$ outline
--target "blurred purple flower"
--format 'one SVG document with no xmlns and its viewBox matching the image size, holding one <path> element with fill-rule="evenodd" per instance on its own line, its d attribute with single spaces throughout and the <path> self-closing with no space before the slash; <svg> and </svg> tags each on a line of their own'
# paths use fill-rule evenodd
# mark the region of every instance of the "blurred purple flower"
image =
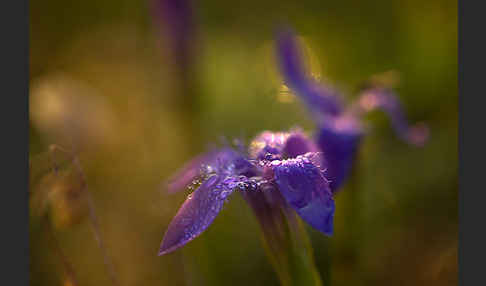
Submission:
<svg viewBox="0 0 486 286">
<path fill-rule="evenodd" d="M 170 51 L 173 53 L 173 59 L 180 68 L 182 72 L 186 72 L 191 64 L 193 56 L 192 52 L 192 48 L 194 44 L 195 33 L 194 12 L 192 0 L 153 0 L 153 16 L 156 23 L 161 29 L 161 31 L 167 35 L 166 39 L 167 39 Z"/>
<path fill-rule="evenodd" d="M 257 136 L 251 143 L 247 152 L 243 150 L 236 151 L 228 146 L 198 157 L 183 168 L 169 185 L 169 191 L 173 192 L 194 180 L 202 184 L 187 198 L 170 224 L 161 244 L 159 255 L 168 253 L 186 244 L 207 229 L 221 210 L 224 203 L 235 190 L 241 192 L 256 214 L 263 226 L 276 223 L 272 218 L 276 211 L 293 209 L 305 221 L 316 229 L 328 235 L 332 235 L 333 227 L 334 202 L 328 181 L 325 177 L 325 171 L 321 166 L 322 160 L 315 144 L 299 131 L 294 131 L 286 133 L 275 133 L 266 131 Z"/>
<path fill-rule="evenodd" d="M 306 104 L 318 126 L 318 132 L 316 136 L 317 145 L 324 154 L 325 164 L 328 169 L 328 177 L 330 181 L 330 187 L 333 192 L 337 191 L 349 174 L 359 146 L 361 139 L 364 134 L 364 129 L 361 122 L 363 115 L 367 112 L 380 109 L 387 113 L 398 136 L 409 144 L 420 146 L 424 144 L 428 136 L 428 128 L 422 124 L 410 127 L 408 124 L 402 108 L 398 100 L 390 89 L 373 85 L 363 91 L 357 102 L 346 108 L 335 90 L 318 82 L 306 73 L 302 59 L 302 54 L 295 35 L 290 29 L 280 30 L 277 36 L 276 47 L 277 58 L 286 84 Z"/>
</svg>

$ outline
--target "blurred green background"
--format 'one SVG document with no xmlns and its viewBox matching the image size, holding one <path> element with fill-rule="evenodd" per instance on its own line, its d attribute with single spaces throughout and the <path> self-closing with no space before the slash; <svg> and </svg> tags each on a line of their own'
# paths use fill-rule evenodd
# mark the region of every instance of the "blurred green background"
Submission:
<svg viewBox="0 0 486 286">
<path fill-rule="evenodd" d="M 457 2 L 452 0 L 370 1 L 195 1 L 196 36 L 191 43 L 194 54 L 189 89 L 178 79 L 166 44 L 168 38 L 153 25 L 149 2 L 124 0 L 48 1 L 32 0 L 30 5 L 30 143 L 31 171 L 49 164 L 43 156 L 51 143 L 77 150 L 99 219 L 101 233 L 121 285 L 278 285 L 278 280 L 265 256 L 256 219 L 239 194 L 235 195 L 208 230 L 183 248 L 166 256 L 157 257 L 158 248 L 168 224 L 188 193 L 166 194 L 162 183 L 189 159 L 211 146 L 236 137 L 248 140 L 262 130 L 285 130 L 298 125 L 311 132 L 314 126 L 303 105 L 291 95 L 283 93 L 272 49 L 273 34 L 278 23 L 289 23 L 307 43 L 310 65 L 315 75 L 340 89 L 348 101 L 354 100 L 358 86 L 374 75 L 390 71 L 399 78 L 396 88 L 411 122 L 425 121 L 430 127 L 430 140 L 424 148 L 410 147 L 396 138 L 385 115 L 378 113 L 367 115 L 370 131 L 364 142 L 352 177 L 336 197 L 335 234 L 329 239 L 308 226 L 318 267 L 326 285 L 457 285 L 457 194 L 458 190 L 457 159 Z M 64 254 L 71 263 L 80 285 L 111 285 L 87 218 L 70 203 L 50 213 L 54 234 Z M 31 209 L 30 235 L 31 247 L 31 285 L 70 285 L 62 265 L 46 235 L 46 226 L 33 205 Z M 43 183 L 31 181 L 31 191 Z"/>
</svg>

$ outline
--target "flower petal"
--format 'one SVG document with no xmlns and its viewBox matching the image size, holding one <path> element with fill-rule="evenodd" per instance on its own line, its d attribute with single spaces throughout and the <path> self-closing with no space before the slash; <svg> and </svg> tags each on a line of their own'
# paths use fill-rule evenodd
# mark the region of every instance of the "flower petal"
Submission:
<svg viewBox="0 0 486 286">
<path fill-rule="evenodd" d="M 315 166 L 309 158 L 312 153 L 295 158 L 272 163 L 276 182 L 282 195 L 290 206 L 300 215 L 302 219 L 308 223 L 313 227 L 327 235 L 331 235 L 333 231 L 334 201 L 327 181 L 319 167 Z"/>
<path fill-rule="evenodd" d="M 391 120 L 392 125 L 395 131 L 400 138 L 410 144 L 418 146 L 422 146 L 428 138 L 428 130 L 427 126 L 423 124 L 419 124 L 410 127 L 407 120 L 400 102 L 394 93 L 390 90 L 386 88 L 375 87 L 365 90 L 359 99 L 359 103 L 360 111 L 370 112 L 375 110 L 380 109 L 387 113 Z"/>
<path fill-rule="evenodd" d="M 194 179 L 201 176 L 206 176 L 213 173 L 224 176 L 236 174 L 247 174 L 253 166 L 235 151 L 230 148 L 221 148 L 198 156 L 185 165 L 168 180 L 167 189 L 169 193 L 173 193 L 186 187 L 191 184 Z"/>
<path fill-rule="evenodd" d="M 285 141 L 285 145 L 283 149 L 283 153 L 289 158 L 294 158 L 300 155 L 305 154 L 309 152 L 317 152 L 318 150 L 317 146 L 308 138 L 300 132 L 292 132 Z"/>
<path fill-rule="evenodd" d="M 251 143 L 249 149 L 249 153 L 251 157 L 260 160 L 272 160 L 277 158 L 281 160 L 282 151 L 285 145 L 285 143 L 290 133 L 284 132 L 280 132 L 262 131 Z"/>
<path fill-rule="evenodd" d="M 304 67 L 302 63 L 302 53 L 295 36 L 293 32 L 289 29 L 278 31 L 276 43 L 276 52 L 281 72 L 288 87 L 294 90 L 299 97 L 308 105 L 309 109 L 320 116 L 324 114 L 331 115 L 338 115 L 342 110 L 342 105 L 335 91 L 323 85 L 319 84 L 313 79 L 306 75 Z"/>
<path fill-rule="evenodd" d="M 233 191 L 233 188 L 229 188 L 228 182 L 216 175 L 212 175 L 195 191 L 187 198 L 170 224 L 161 244 L 159 255 L 163 255 L 173 251 L 189 242 L 206 230 L 221 210 L 225 201 Z"/>
<path fill-rule="evenodd" d="M 353 118 L 340 117 L 340 118 L 333 119 L 329 118 L 325 123 L 320 126 L 317 136 L 316 141 L 319 147 L 323 153 L 324 163 L 327 169 L 326 177 L 330 180 L 330 188 L 333 193 L 337 191 L 343 182 L 348 176 L 355 158 L 363 133 L 360 127 Z"/>
<path fill-rule="evenodd" d="M 177 191 L 181 190 L 189 185 L 196 177 L 200 175 L 201 171 L 201 166 L 211 158 L 215 155 L 211 152 L 209 153 L 200 155 L 194 158 L 179 170 L 168 180 L 167 185 L 167 190 L 169 193 L 173 193 Z"/>
<path fill-rule="evenodd" d="M 298 86 L 305 82 L 307 79 L 302 59 L 303 57 L 302 52 L 299 47 L 296 41 L 293 31 L 287 29 L 283 29 L 278 32 L 276 41 L 277 47 L 277 55 L 279 62 L 280 68 L 285 78 L 285 80 L 289 86 Z"/>
<path fill-rule="evenodd" d="M 224 177 L 230 176 L 245 175 L 253 172 L 254 166 L 239 153 L 230 148 L 224 148 L 219 152 L 208 162 L 206 166 L 206 170 L 209 174 L 214 173 Z"/>
</svg>

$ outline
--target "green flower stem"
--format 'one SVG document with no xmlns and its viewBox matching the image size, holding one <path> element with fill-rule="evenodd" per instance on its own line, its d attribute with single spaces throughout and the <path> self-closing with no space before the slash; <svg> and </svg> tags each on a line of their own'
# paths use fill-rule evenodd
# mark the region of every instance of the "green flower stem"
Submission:
<svg viewBox="0 0 486 286">
<path fill-rule="evenodd" d="M 268 257 L 277 274 L 282 285 L 288 286 L 293 285 L 309 285 L 318 286 L 323 284 L 314 261 L 310 240 L 302 222 L 292 210 L 286 209 L 279 212 L 273 215 L 270 225 L 262 226 L 263 232 L 262 240 Z"/>
</svg>

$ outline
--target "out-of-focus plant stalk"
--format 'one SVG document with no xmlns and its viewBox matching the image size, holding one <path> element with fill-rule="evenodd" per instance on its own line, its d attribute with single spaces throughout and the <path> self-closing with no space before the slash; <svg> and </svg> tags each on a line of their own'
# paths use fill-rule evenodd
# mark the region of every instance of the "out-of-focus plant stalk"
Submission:
<svg viewBox="0 0 486 286">
<path fill-rule="evenodd" d="M 344 222 L 345 228 L 343 228 L 344 236 L 342 246 L 342 251 L 345 251 L 344 255 L 339 255 L 345 257 L 346 257 L 346 270 L 353 274 L 355 285 L 359 285 L 359 281 L 361 277 L 359 254 L 359 242 L 361 241 L 360 237 L 362 236 L 361 221 L 362 210 L 361 206 L 360 197 L 362 193 L 362 182 L 359 170 L 360 168 L 360 161 L 361 155 L 360 151 L 357 151 L 354 163 L 352 167 L 348 185 L 346 190 L 341 193 L 345 196 L 345 201 L 343 202 L 346 206 L 347 210 L 344 215 Z"/>
<path fill-rule="evenodd" d="M 46 215 L 42 223 L 45 227 L 49 243 L 53 251 L 62 263 L 66 278 L 68 279 L 72 286 L 77 286 L 79 285 L 74 269 L 72 265 L 62 250 L 57 239 L 54 234 L 54 231 L 50 222 Z"/>
<path fill-rule="evenodd" d="M 198 93 L 196 64 L 199 40 L 198 40 L 195 16 L 195 3 L 191 0 L 152 0 L 152 6 L 154 23 L 161 37 L 160 38 L 164 43 L 163 48 L 172 72 L 172 81 L 177 108 L 186 113 L 191 114 L 198 111 L 197 104 Z"/>
<path fill-rule="evenodd" d="M 89 219 L 92 231 L 99 248 L 102 253 L 104 263 L 109 275 L 113 285 L 116 286 L 120 285 L 113 265 L 109 256 L 106 251 L 106 248 L 102 239 L 99 225 L 95 210 L 93 201 L 89 192 L 87 196 L 89 212 Z"/>
<path fill-rule="evenodd" d="M 91 194 L 88 190 L 86 186 L 86 178 L 84 173 L 80 164 L 77 156 L 73 156 L 73 163 L 78 171 L 81 177 L 83 188 L 86 193 L 88 205 L 89 220 L 93 235 L 97 243 L 103 257 L 103 261 L 104 263 L 111 281 L 114 286 L 119 286 L 120 284 L 112 262 L 106 250 L 101 234 L 99 223 L 95 209 L 93 200 Z"/>
<path fill-rule="evenodd" d="M 113 286 L 119 286 L 120 284 L 112 262 L 106 250 L 106 247 L 102 238 L 99 223 L 91 194 L 87 188 L 86 177 L 78 157 L 74 151 L 70 151 L 54 144 L 49 147 L 48 156 L 41 158 L 46 160 L 45 164 L 40 168 L 33 166 L 31 161 L 30 164 L 31 172 L 30 176 L 31 180 L 42 175 L 42 170 L 47 168 L 47 175 L 51 174 L 56 177 L 61 176 L 60 169 L 63 165 L 67 164 L 72 166 L 75 173 L 76 182 L 69 181 L 68 185 L 65 185 L 67 181 L 62 181 L 62 196 L 68 196 L 65 192 L 74 188 L 79 192 L 76 196 L 76 201 L 86 198 L 86 204 L 88 216 L 88 220 L 101 253 L 109 277 Z M 63 263 L 70 283 L 76 285 L 77 283 L 73 273 L 72 268 L 63 254 L 54 235 L 52 228 L 51 221 L 47 219 L 48 232 L 55 251 L 58 255 Z M 37 194 L 48 197 L 54 192 L 51 185 L 47 191 L 49 193 Z M 68 222 L 64 222 L 59 225 L 68 224 L 68 225 L 80 220 L 74 220 L 70 219 Z M 57 158 L 56 154 L 61 155 L 61 153 L 64 160 L 59 162 Z M 71 209 L 75 203 L 68 199 L 68 205 Z M 59 204 L 59 201 L 55 200 L 51 204 Z M 77 215 L 82 216 L 84 211 Z M 33 196 L 34 194 L 31 190 L 30 195 Z M 52 214 L 56 218 L 56 212 Z M 48 214 L 44 217 L 48 218 Z M 81 197 L 80 193 L 84 194 Z"/>
</svg>

